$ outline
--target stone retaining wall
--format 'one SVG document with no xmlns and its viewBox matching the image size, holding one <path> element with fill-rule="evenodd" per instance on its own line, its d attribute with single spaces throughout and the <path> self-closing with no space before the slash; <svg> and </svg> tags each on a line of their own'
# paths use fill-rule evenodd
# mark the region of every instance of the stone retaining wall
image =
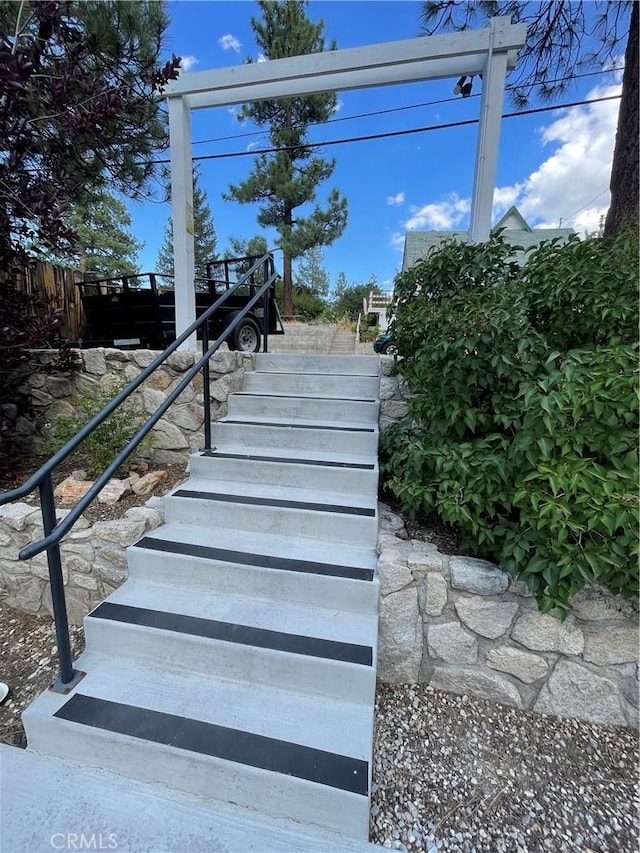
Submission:
<svg viewBox="0 0 640 853">
<path fill-rule="evenodd" d="M 378 564 L 381 589 L 378 677 L 386 682 L 427 683 L 439 690 L 472 695 L 540 712 L 579 718 L 612 725 L 638 725 L 638 600 L 626 600 L 599 587 L 586 588 L 572 600 L 570 613 L 563 623 L 556 615 L 539 613 L 535 600 L 522 582 L 515 582 L 496 566 L 483 560 L 441 554 L 434 544 L 408 539 L 401 518 L 382 505 Z"/>
<path fill-rule="evenodd" d="M 18 380 L 18 390 L 31 400 L 31 415 L 16 416 L 15 432 L 25 452 L 42 452 L 47 427 L 59 416 L 74 415 L 74 402 L 78 395 L 90 395 L 97 389 L 109 391 L 134 379 L 159 353 L 148 350 L 125 351 L 105 348 L 96 348 L 79 351 L 83 363 L 81 371 L 48 374 L 43 368 L 56 357 L 51 350 L 34 352 L 32 363 L 24 366 Z M 162 464 L 185 461 L 191 452 L 201 449 L 203 445 L 202 377 L 198 374 L 152 431 L 153 442 L 148 454 L 153 461 Z M 226 415 L 228 394 L 241 389 L 245 369 L 253 369 L 254 359 L 252 355 L 227 350 L 226 346 L 210 359 L 210 395 L 212 418 L 216 420 Z M 142 414 L 152 414 L 194 364 L 194 352 L 174 352 L 132 397 Z"/>
<path fill-rule="evenodd" d="M 134 507 L 126 511 L 123 519 L 97 522 L 92 525 L 82 516 L 61 544 L 63 572 L 69 620 L 72 624 L 80 624 L 85 614 L 102 601 L 127 578 L 126 548 L 163 522 L 163 503 L 161 498 L 151 497 L 143 507 Z M 18 561 L 17 556 L 20 549 L 43 536 L 40 508 L 20 502 L 0 507 L 0 598 L 9 606 L 30 614 L 43 615 L 52 613 L 46 554 L 42 553 L 27 561 Z M 57 516 L 60 521 L 69 512 L 58 510 Z"/>
</svg>

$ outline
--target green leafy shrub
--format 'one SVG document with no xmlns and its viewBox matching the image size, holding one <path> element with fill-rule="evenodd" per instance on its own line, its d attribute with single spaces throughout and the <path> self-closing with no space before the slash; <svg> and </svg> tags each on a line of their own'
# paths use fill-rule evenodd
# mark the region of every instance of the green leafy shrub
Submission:
<svg viewBox="0 0 640 853">
<path fill-rule="evenodd" d="M 141 406 L 130 398 L 114 411 L 109 417 L 86 438 L 72 456 L 87 472 L 89 476 L 95 478 L 102 473 L 135 434 L 144 421 L 144 414 Z M 78 431 L 120 392 L 125 386 L 121 384 L 116 386 L 109 392 L 98 390 L 91 393 L 80 395 L 74 403 L 79 414 L 71 416 L 60 416 L 52 423 L 44 453 L 53 454 L 76 435 Z M 134 457 L 150 446 L 151 440 L 148 435 L 133 453 Z"/>
<path fill-rule="evenodd" d="M 598 239 L 542 244 L 521 269 L 510 258 L 511 248 L 498 236 L 476 247 L 451 241 L 396 279 L 392 329 L 401 357 L 396 365 L 412 393 L 407 420 L 386 430 L 383 441 L 383 470 L 388 486 L 409 514 L 436 511 L 445 522 L 458 526 L 464 547 L 498 562 L 507 571 L 526 580 L 542 609 L 561 608 L 586 582 L 600 582 L 616 593 L 630 595 L 638 592 L 637 555 L 638 504 L 637 493 L 637 240 L 625 233 L 609 244 Z"/>
</svg>

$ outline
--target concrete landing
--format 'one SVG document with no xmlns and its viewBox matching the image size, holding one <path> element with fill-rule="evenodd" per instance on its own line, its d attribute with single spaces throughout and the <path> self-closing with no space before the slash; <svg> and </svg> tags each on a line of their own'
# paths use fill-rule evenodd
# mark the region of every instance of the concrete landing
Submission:
<svg viewBox="0 0 640 853">
<path fill-rule="evenodd" d="M 102 770 L 89 768 L 67 761 L 0 744 L 0 766 L 3 772 L 0 787 L 0 850 L 4 853 L 44 853 L 57 850 L 111 850 L 117 853 L 274 853 L 363 853 L 382 849 L 375 845 L 325 831 L 301 831 L 292 821 L 268 819 L 249 810 L 219 803 L 214 806 L 198 798 Z"/>
</svg>

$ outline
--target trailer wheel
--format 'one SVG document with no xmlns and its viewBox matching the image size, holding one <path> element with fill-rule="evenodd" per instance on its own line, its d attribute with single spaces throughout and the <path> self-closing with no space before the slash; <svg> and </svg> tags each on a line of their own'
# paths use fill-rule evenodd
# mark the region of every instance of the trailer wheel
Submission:
<svg viewBox="0 0 640 853">
<path fill-rule="evenodd" d="M 245 317 L 239 324 L 234 331 L 233 338 L 233 349 L 238 351 L 250 353 L 259 352 L 261 344 L 261 331 L 257 322 L 249 317 Z"/>
</svg>

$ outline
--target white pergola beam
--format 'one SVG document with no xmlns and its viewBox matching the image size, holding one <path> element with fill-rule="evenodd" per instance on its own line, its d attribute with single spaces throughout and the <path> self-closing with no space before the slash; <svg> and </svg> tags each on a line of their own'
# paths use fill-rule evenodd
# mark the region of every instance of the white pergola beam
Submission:
<svg viewBox="0 0 640 853">
<path fill-rule="evenodd" d="M 190 96 L 192 109 L 226 105 L 265 99 L 405 82 L 418 79 L 436 79 L 453 75 L 480 73 L 491 44 L 493 52 L 514 51 L 524 43 L 527 28 L 522 24 L 512 25 L 508 17 L 492 19 L 493 28 L 390 42 L 368 46 L 310 54 L 260 63 L 245 64 L 224 69 L 194 72 L 182 76 L 168 86 L 166 92 L 167 97 Z M 276 95 L 271 95 L 271 86 L 278 86 Z M 420 70 L 411 68 L 419 64 Z"/>
<path fill-rule="evenodd" d="M 195 319 L 192 163 L 191 154 L 191 110 L 212 107 L 432 79 L 483 74 L 483 84 L 470 223 L 470 240 L 476 242 L 489 239 L 506 71 L 515 64 L 516 52 L 526 41 L 525 24 L 511 25 L 509 17 L 493 18 L 487 29 L 399 41 L 236 66 L 228 68 L 184 74 L 168 86 L 172 181 L 173 233 L 177 335 L 183 332 Z M 195 349 L 194 336 L 182 348 Z"/>
</svg>

